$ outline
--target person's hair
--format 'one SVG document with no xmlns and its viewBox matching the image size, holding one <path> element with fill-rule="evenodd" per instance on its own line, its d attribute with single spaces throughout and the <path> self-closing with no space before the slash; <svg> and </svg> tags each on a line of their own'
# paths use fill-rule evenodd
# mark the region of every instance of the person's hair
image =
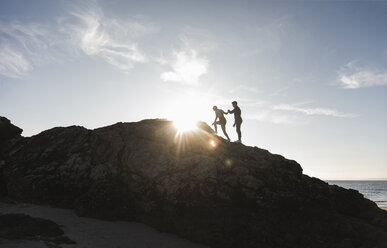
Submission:
<svg viewBox="0 0 387 248">
<path fill-rule="evenodd" d="M 236 104 L 237 106 L 237 101 L 233 101 L 232 104 Z"/>
</svg>

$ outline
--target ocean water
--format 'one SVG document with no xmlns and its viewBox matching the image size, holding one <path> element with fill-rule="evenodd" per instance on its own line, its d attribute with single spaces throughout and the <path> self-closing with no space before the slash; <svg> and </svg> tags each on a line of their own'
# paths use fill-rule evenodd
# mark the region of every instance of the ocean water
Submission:
<svg viewBox="0 0 387 248">
<path fill-rule="evenodd" d="M 364 195 L 364 197 L 369 199 L 373 201 L 380 207 L 387 207 L 387 181 L 325 181 L 332 185 L 336 185 L 349 189 L 353 189 L 357 190 Z"/>
</svg>

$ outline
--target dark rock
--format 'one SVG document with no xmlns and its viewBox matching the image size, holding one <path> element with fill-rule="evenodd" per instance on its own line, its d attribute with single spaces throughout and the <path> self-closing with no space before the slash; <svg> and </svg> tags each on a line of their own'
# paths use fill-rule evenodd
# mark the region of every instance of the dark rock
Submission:
<svg viewBox="0 0 387 248">
<path fill-rule="evenodd" d="M 11 123 L 9 119 L 0 116 L 0 196 L 3 196 L 7 194 L 7 190 L 5 184 L 4 185 L 4 180 L 1 175 L 2 175 L 2 170 L 5 163 L 5 157 L 6 155 L 1 151 L 5 149 L 5 145 L 8 141 L 9 144 L 14 142 L 9 142 L 11 140 L 20 138 L 23 130 L 16 126 Z M 7 145 L 10 146 L 11 144 Z"/>
<path fill-rule="evenodd" d="M 159 119 L 142 121 L 135 123 L 121 123 L 93 130 L 75 126 L 51 129 L 29 138 L 19 139 L 16 144 L 3 146 L 2 153 L 6 154 L 0 176 L 3 180 L 9 197 L 33 203 L 72 208 L 80 215 L 112 220 L 131 220 L 141 222 L 165 231 L 171 232 L 194 241 L 217 247 L 380 247 L 387 244 L 387 214 L 356 191 L 329 185 L 321 180 L 303 175 L 301 166 L 296 162 L 262 149 L 229 142 L 213 134 L 212 129 L 204 123 L 199 123 L 200 129 L 178 135 L 171 122 Z"/>
<path fill-rule="evenodd" d="M 33 239 L 49 241 L 59 244 L 67 243 L 65 244 L 75 243 L 63 235 L 64 233 L 58 225 L 52 221 L 40 218 L 36 218 L 23 214 L 0 214 L 0 238 L 7 239 Z"/>
<path fill-rule="evenodd" d="M 10 139 L 20 137 L 21 134 L 23 130 L 18 127 L 13 125 L 7 118 L 3 117 L 0 116 L 0 145 L 6 141 Z"/>
</svg>

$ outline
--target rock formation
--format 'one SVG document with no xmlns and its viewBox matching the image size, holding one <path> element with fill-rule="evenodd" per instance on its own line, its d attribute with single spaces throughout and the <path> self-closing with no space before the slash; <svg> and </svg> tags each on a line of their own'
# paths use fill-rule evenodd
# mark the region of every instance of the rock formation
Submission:
<svg viewBox="0 0 387 248">
<path fill-rule="evenodd" d="M 0 116 L 0 145 L 12 138 L 21 137 L 21 134 L 23 130 L 16 126 L 12 124 L 11 123 L 7 118 L 3 117 Z"/>
<path fill-rule="evenodd" d="M 218 247 L 387 247 L 387 213 L 377 207 L 375 203 L 363 197 L 359 192 L 329 185 L 321 180 L 302 174 L 302 168 L 298 163 L 262 149 L 229 142 L 212 134 L 212 129 L 203 122 L 196 131 L 178 134 L 170 121 L 156 119 L 130 123 L 120 123 L 92 130 L 77 126 L 54 128 L 28 138 L 21 137 L 17 132 L 10 135 L 2 133 L 8 128 L 0 127 L 0 137 L 7 137 L 0 147 L 0 175 L 2 194 L 20 201 L 75 209 L 79 215 L 111 220 L 125 220 L 141 222 L 167 232 L 171 232 L 196 242 Z"/>
<path fill-rule="evenodd" d="M 67 237 L 63 236 L 64 232 L 57 224 L 49 220 L 44 219 L 40 218 L 34 218 L 24 214 L 0 214 L 0 245 L 1 243 L 1 239 L 11 239 L 9 240 L 20 239 L 41 240 L 47 242 L 49 245 L 50 243 L 57 244 L 73 244 L 74 242 Z"/>
</svg>

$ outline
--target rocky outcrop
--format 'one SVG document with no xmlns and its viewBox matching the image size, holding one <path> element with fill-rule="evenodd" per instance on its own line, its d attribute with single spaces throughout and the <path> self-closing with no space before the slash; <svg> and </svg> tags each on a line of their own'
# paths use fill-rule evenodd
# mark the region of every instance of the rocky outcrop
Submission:
<svg viewBox="0 0 387 248">
<path fill-rule="evenodd" d="M 19 138 L 23 130 L 16 126 L 12 124 L 11 123 L 7 118 L 3 117 L 0 116 L 0 145 L 13 138 Z"/>
<path fill-rule="evenodd" d="M 212 134 L 212 129 L 204 123 L 199 124 L 201 128 L 191 132 L 178 134 L 170 121 L 162 120 L 145 120 L 134 123 L 121 123 L 93 130 L 77 126 L 53 128 L 32 137 L 15 139 L 3 146 L 0 172 L 8 197 L 27 202 L 72 208 L 80 215 L 112 220 L 128 220 L 141 222 L 165 231 L 174 233 L 191 240 L 216 247 L 387 247 L 387 214 L 356 191 L 329 185 L 321 180 L 304 175 L 299 163 L 261 149 L 228 142 Z"/>
<path fill-rule="evenodd" d="M 23 130 L 16 126 L 11 123 L 9 119 L 0 116 L 0 196 L 2 196 L 6 194 L 6 187 L 4 183 L 5 181 L 2 177 L 2 168 L 5 162 L 4 158 L 3 157 L 4 155 L 2 151 L 6 149 L 7 151 L 6 146 L 11 146 L 13 140 L 16 140 L 21 138 L 21 134 Z"/>
<path fill-rule="evenodd" d="M 44 219 L 40 218 L 36 218 L 23 214 L 0 214 L 0 243 L 2 239 L 8 239 L 12 240 L 17 239 L 24 239 L 41 240 L 57 244 L 72 244 L 75 243 L 63 235 L 64 233 L 62 229 L 55 223 L 49 220 Z"/>
</svg>

